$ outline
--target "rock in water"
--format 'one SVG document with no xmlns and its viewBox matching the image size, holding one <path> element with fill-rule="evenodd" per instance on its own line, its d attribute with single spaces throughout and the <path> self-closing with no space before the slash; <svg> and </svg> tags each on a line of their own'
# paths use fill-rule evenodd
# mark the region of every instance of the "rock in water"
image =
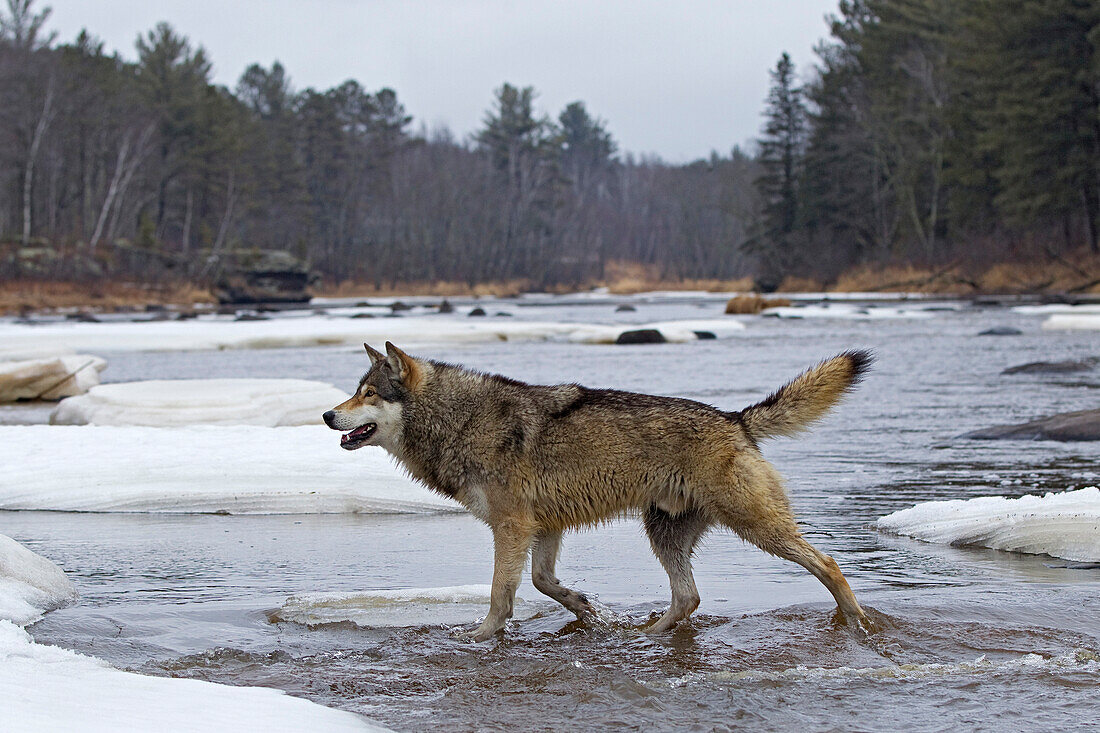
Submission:
<svg viewBox="0 0 1100 733">
<path fill-rule="evenodd" d="M 655 329 L 636 329 L 622 332 L 616 339 L 615 343 L 620 345 L 639 344 L 666 343 L 667 340 L 659 330 Z"/>
<path fill-rule="evenodd" d="M 1093 441 L 1100 440 L 1100 408 L 1059 414 L 1020 424 L 996 426 L 967 433 L 959 437 L 974 439 L 1039 440 L 1074 441 Z"/>
<path fill-rule="evenodd" d="M 1003 369 L 1002 374 L 1006 375 L 1022 373 L 1027 374 L 1035 373 L 1042 374 L 1063 374 L 1090 371 L 1100 364 L 1100 358 L 1090 357 L 1085 359 L 1054 362 L 1031 362 Z"/>
<path fill-rule="evenodd" d="M 980 336 L 1008 336 L 1021 335 L 1023 331 L 1012 327 L 995 327 L 983 331 L 978 334 Z"/>
</svg>

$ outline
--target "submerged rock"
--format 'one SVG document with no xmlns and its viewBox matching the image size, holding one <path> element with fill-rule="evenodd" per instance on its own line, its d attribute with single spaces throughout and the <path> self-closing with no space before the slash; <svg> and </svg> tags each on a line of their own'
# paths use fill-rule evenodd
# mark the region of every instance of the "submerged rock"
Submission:
<svg viewBox="0 0 1100 733">
<path fill-rule="evenodd" d="M 1100 440 L 1100 408 L 1058 414 L 1025 423 L 1011 425 L 995 426 L 967 433 L 959 437 L 970 439 L 1043 440 L 1070 441 L 1093 441 Z"/>
<path fill-rule="evenodd" d="M 717 338 L 716 334 L 712 331 L 698 330 L 693 332 L 699 340 L 713 340 Z"/>
<path fill-rule="evenodd" d="M 1021 335 L 1022 331 L 1016 328 L 1010 327 L 994 327 L 980 332 L 978 336 L 1006 336 Z"/>
<path fill-rule="evenodd" d="M 1027 374 L 1037 373 L 1042 374 L 1061 374 L 1091 371 L 1100 363 L 1100 358 L 1090 357 L 1085 359 L 1054 362 L 1031 362 L 1007 368 L 1000 373 L 1006 375 L 1022 373 Z"/>
<path fill-rule="evenodd" d="M 486 316 L 486 311 L 481 307 L 474 307 L 468 314 L 469 317 L 479 317 Z"/>
<path fill-rule="evenodd" d="M 635 312 L 636 310 L 635 306 L 628 304 L 621 304 L 615 308 L 615 312 Z"/>
<path fill-rule="evenodd" d="M 638 329 L 621 332 L 614 343 L 622 345 L 639 344 L 666 343 L 667 339 L 658 329 Z"/>
</svg>

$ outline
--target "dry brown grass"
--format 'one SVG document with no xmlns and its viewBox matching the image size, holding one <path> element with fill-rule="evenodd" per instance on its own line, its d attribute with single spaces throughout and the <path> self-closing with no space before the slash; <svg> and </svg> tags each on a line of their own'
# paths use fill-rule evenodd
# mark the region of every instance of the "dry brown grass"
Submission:
<svg viewBox="0 0 1100 733">
<path fill-rule="evenodd" d="M 139 308 L 152 304 L 166 305 L 173 304 L 187 306 L 202 303 L 211 303 L 215 300 L 209 291 L 186 283 L 153 286 L 140 284 L 103 282 L 83 283 L 24 280 L 0 282 L 0 314 L 7 314 L 78 308 L 100 311 L 113 311 L 130 308 Z"/>
<path fill-rule="evenodd" d="M 728 301 L 725 310 L 725 314 L 757 314 L 768 308 L 791 306 L 791 300 L 784 298 L 766 298 L 754 292 L 736 296 Z"/>
<path fill-rule="evenodd" d="M 753 288 L 753 280 L 747 277 L 734 280 L 711 278 L 663 278 L 657 266 L 638 263 L 618 261 L 609 261 L 605 267 L 605 276 L 604 281 L 592 284 L 606 286 L 611 294 L 626 295 L 657 290 L 725 292 L 747 291 Z"/>
<path fill-rule="evenodd" d="M 782 281 L 777 289 L 777 292 L 801 293 L 812 292 L 821 292 L 825 290 L 825 286 L 823 282 L 814 278 L 794 276 L 787 276 Z"/>
<path fill-rule="evenodd" d="M 473 287 L 462 281 L 415 281 L 378 285 L 357 281 L 347 280 L 332 286 L 324 286 L 313 289 L 316 296 L 345 298 L 366 297 L 434 296 L 444 297 L 475 296 L 514 297 L 531 289 L 528 280 L 516 279 L 475 284 Z"/>
<path fill-rule="evenodd" d="M 558 294 L 562 294 L 606 286 L 611 294 L 622 295 L 659 290 L 697 290 L 711 292 L 731 292 L 752 290 L 752 279 L 747 277 L 735 280 L 686 278 L 679 279 L 663 278 L 656 266 L 630 262 L 612 261 L 605 266 L 605 278 L 580 284 L 552 286 L 543 290 Z M 315 289 L 318 296 L 348 298 L 365 297 L 436 296 L 440 297 L 477 296 L 513 297 L 535 288 L 533 281 L 523 279 L 479 283 L 473 286 L 460 281 L 414 281 L 379 285 L 351 280 Z"/>
<path fill-rule="evenodd" d="M 998 294 L 1057 293 L 1100 293 L 1100 257 L 1083 249 L 1064 256 L 1052 256 L 1024 261 L 996 263 L 987 267 L 951 265 L 935 268 L 906 265 L 864 266 L 851 269 L 840 276 L 829 290 L 837 292 L 880 291 L 901 291 L 966 295 L 977 293 Z"/>
</svg>

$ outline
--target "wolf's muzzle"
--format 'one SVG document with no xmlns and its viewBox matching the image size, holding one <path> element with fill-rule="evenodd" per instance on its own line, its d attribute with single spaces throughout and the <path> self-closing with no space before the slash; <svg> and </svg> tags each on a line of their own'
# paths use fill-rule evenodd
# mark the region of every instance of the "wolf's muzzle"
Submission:
<svg viewBox="0 0 1100 733">
<path fill-rule="evenodd" d="M 329 427 L 333 429 L 338 429 L 333 423 L 334 419 L 335 421 L 336 414 L 334 410 L 327 410 L 322 416 L 324 421 Z"/>
</svg>

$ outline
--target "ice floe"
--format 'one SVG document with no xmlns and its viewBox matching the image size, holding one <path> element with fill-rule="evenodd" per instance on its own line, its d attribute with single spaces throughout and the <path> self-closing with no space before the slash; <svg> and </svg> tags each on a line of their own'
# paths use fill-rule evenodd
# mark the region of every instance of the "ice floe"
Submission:
<svg viewBox="0 0 1100 733">
<path fill-rule="evenodd" d="M 82 394 L 99 383 L 99 373 L 107 366 L 103 358 L 81 354 L 41 358 L 0 361 L 0 403 L 34 399 L 56 400 L 63 397 Z"/>
<path fill-rule="evenodd" d="M 406 477 L 380 448 L 367 447 L 350 454 L 339 448 L 339 434 L 322 426 L 277 427 L 195 426 L 169 428 L 33 425 L 0 427 L 0 509 L 111 512 L 214 513 L 243 514 L 350 513 L 415 513 L 460 510 L 457 504 L 429 491 Z"/>
<path fill-rule="evenodd" d="M 0 698 L 3 702 L 0 727 L 7 733 L 40 733 L 44 731 L 80 731 L 84 733 L 127 731 L 164 731 L 168 733 L 205 733 L 212 731 L 294 732 L 312 730 L 339 732 L 386 730 L 352 713 L 328 708 L 272 688 L 228 686 L 199 680 L 149 676 L 118 670 L 101 660 L 53 646 L 37 644 L 22 628 L 0 619 Z"/>
<path fill-rule="evenodd" d="M 614 325 L 504 319 L 473 319 L 453 316 L 423 315 L 392 318 L 353 319 L 322 316 L 274 318 L 262 321 L 238 321 L 210 318 L 165 322 L 59 323 L 31 326 L 12 323 L 0 323 L 0 341 L 12 350 L 73 349 L 90 350 L 98 353 L 135 350 L 172 351 L 353 345 L 369 342 L 379 344 L 389 339 L 401 346 L 442 343 L 555 340 L 585 342 L 605 342 L 609 335 L 650 325 Z M 670 330 L 674 339 L 688 327 L 672 322 L 659 325 Z M 722 331 L 726 334 L 744 327 L 731 318 Z"/>
<path fill-rule="evenodd" d="M 75 586 L 64 574 L 61 569 L 49 560 L 33 552 L 9 537 L 0 534 L 0 619 L 7 620 L 19 626 L 24 626 L 38 621 L 45 613 L 70 603 L 77 595 Z"/>
<path fill-rule="evenodd" d="M 190 380 L 158 380 L 100 385 L 92 388 L 87 394 L 63 399 L 51 414 L 50 423 L 57 425 L 125 425 L 144 426 L 221 425 L 247 425 L 272 427 L 321 424 L 323 412 L 348 399 L 348 394 L 331 385 L 321 382 L 293 379 L 194 379 Z"/>
<path fill-rule="evenodd" d="M 309 626 L 348 622 L 363 627 L 396 627 L 468 624 L 485 615 L 489 607 L 491 585 L 465 585 L 461 586 L 364 591 L 353 593 L 311 593 L 292 596 L 278 609 L 268 615 L 272 622 L 289 622 Z M 513 619 L 529 619 L 538 611 L 536 606 L 517 597 Z"/>
<path fill-rule="evenodd" d="M 1043 322 L 1042 330 L 1100 330 L 1100 313 L 1088 312 L 1090 313 L 1056 313 Z"/>
<path fill-rule="evenodd" d="M 881 529 L 931 542 L 960 545 L 978 545 L 995 549 L 1034 554 L 1046 554 L 1073 561 L 1100 562 L 1100 487 L 1087 488 L 1039 496 L 1029 495 L 1014 499 L 997 496 L 960 500 L 925 502 L 880 518 L 876 525 Z"/>
</svg>

